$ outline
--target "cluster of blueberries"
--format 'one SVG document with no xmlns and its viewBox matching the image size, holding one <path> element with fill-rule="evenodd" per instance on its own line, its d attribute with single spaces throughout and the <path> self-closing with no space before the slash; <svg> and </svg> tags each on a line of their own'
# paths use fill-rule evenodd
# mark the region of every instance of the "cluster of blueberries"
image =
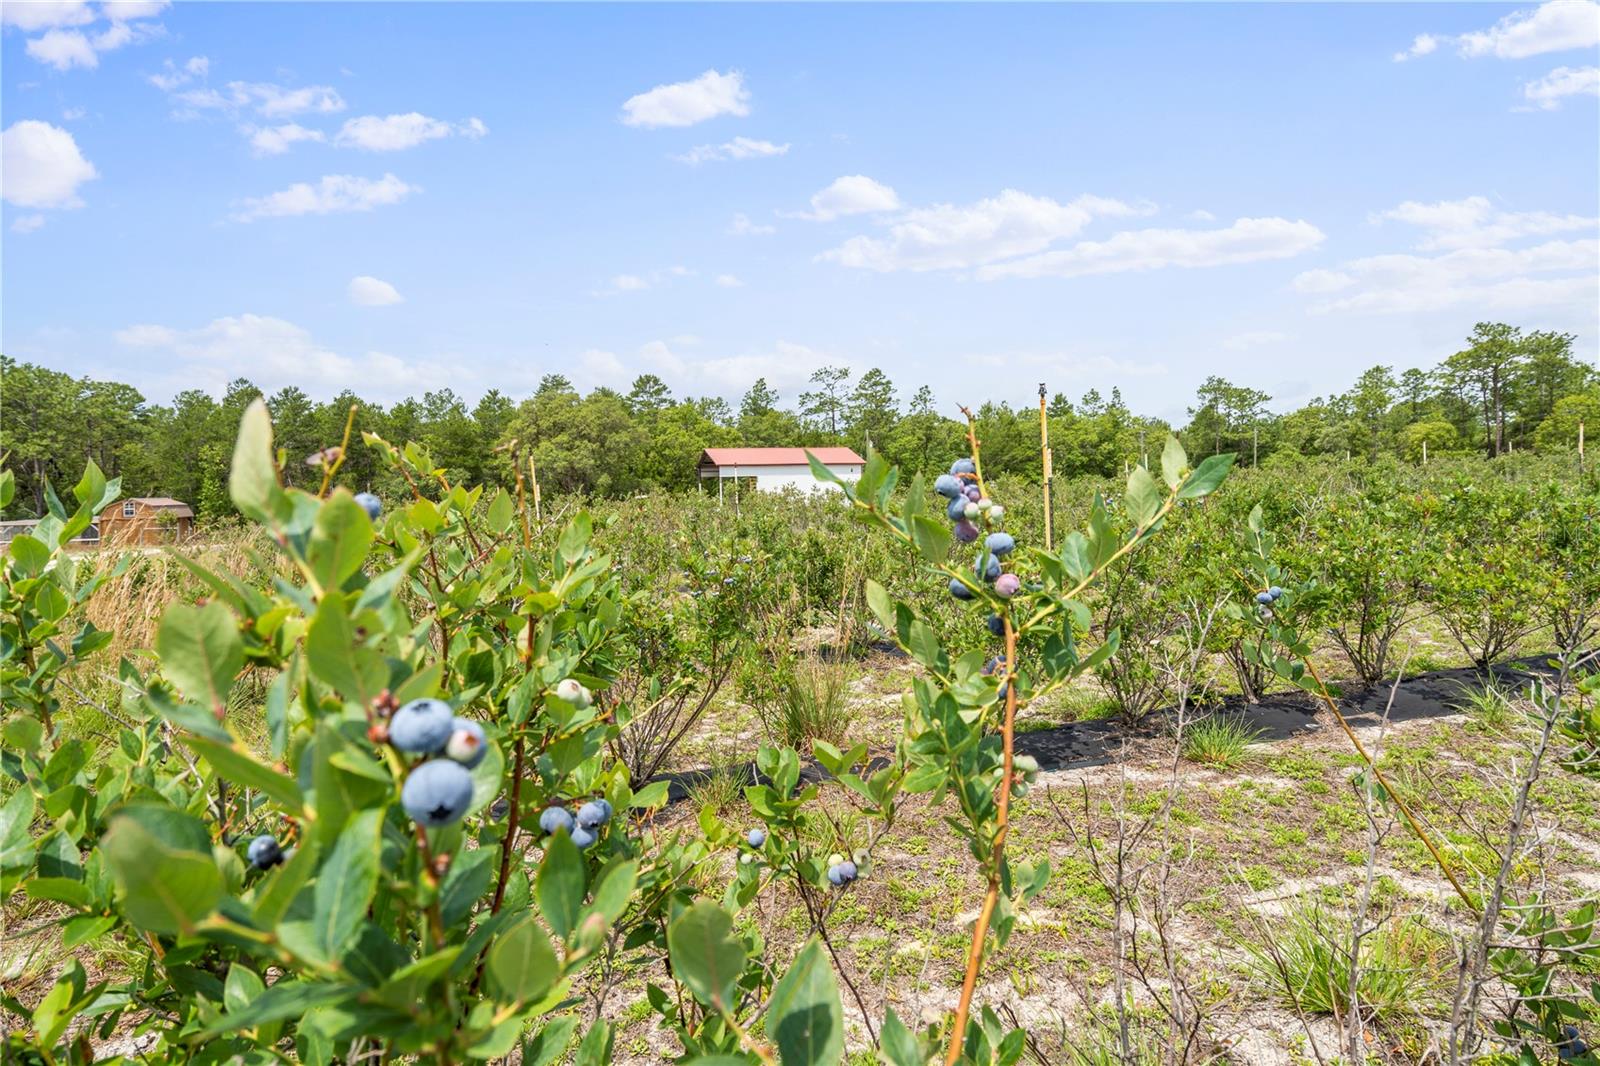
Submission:
<svg viewBox="0 0 1600 1066">
<path fill-rule="evenodd" d="M 463 817 L 472 799 L 473 785 L 470 770 L 483 760 L 488 745 L 482 726 L 470 719 L 457 717 L 447 702 L 425 697 L 407 703 L 396 710 L 388 724 L 388 740 L 392 747 L 404 753 L 443 757 L 429 759 L 412 768 L 402 788 L 401 801 L 406 813 L 418 824 L 431 828 L 443 827 Z"/>
<path fill-rule="evenodd" d="M 611 819 L 613 812 L 612 806 L 604 797 L 583 803 L 575 815 L 565 807 L 553 806 L 542 812 L 539 822 L 542 831 L 547 835 L 564 831 L 579 849 L 586 849 L 598 840 L 599 830 Z"/>
<path fill-rule="evenodd" d="M 948 474 L 940 475 L 934 483 L 935 492 L 949 499 L 947 515 L 953 523 L 954 535 L 960 543 L 970 543 L 978 539 L 980 520 L 990 527 L 998 527 L 1005 516 L 1004 508 L 983 496 L 977 484 L 976 464 L 971 458 L 962 458 L 953 463 Z M 1001 560 L 1015 549 L 1016 541 L 1012 535 L 996 528 L 984 538 L 984 545 L 974 562 L 974 575 L 993 585 L 996 595 L 1008 600 L 1021 591 L 1021 580 L 1016 574 L 1003 572 Z M 952 579 L 949 585 L 951 596 L 964 601 L 975 598 L 972 589 L 960 579 Z M 1004 623 L 998 615 L 990 615 L 988 627 L 997 637 L 1004 634 Z"/>
<path fill-rule="evenodd" d="M 1255 598 L 1258 605 L 1258 611 L 1262 617 L 1269 617 L 1271 613 L 1270 606 L 1283 595 L 1284 591 L 1281 587 L 1275 585 L 1266 590 L 1258 593 Z"/>
<path fill-rule="evenodd" d="M 837 887 L 843 887 L 858 878 L 858 868 L 855 862 L 836 853 L 829 857 L 829 865 L 826 876 L 830 883 Z"/>
</svg>

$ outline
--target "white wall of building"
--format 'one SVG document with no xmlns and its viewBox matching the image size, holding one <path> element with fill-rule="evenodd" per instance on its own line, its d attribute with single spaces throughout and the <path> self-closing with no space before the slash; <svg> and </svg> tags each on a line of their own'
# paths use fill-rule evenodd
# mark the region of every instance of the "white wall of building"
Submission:
<svg viewBox="0 0 1600 1066">
<path fill-rule="evenodd" d="M 752 467 L 745 468 L 723 467 L 720 472 L 723 479 L 754 477 L 757 491 L 781 492 L 791 488 L 803 492 L 822 490 L 837 490 L 837 486 L 827 482 L 818 481 L 813 475 L 809 466 L 805 464 Z M 858 464 L 828 464 L 828 469 L 842 480 L 851 482 L 859 480 L 862 475 L 862 466 Z"/>
</svg>

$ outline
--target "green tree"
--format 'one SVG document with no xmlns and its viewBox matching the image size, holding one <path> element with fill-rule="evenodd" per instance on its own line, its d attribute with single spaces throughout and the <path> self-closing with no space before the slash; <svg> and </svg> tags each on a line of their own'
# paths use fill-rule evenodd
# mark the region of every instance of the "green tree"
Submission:
<svg viewBox="0 0 1600 1066">
<path fill-rule="evenodd" d="M 869 446 L 882 448 L 894 426 L 898 416 L 894 386 L 888 377 L 877 367 L 865 372 L 858 381 L 848 401 L 851 440 L 864 450 Z"/>
<path fill-rule="evenodd" d="M 834 441 L 838 440 L 849 413 L 849 404 L 845 388 L 850 376 L 850 369 L 843 367 L 823 366 L 814 371 L 809 379 L 815 388 L 800 395 L 801 415 L 810 422 L 811 427 Z"/>
<path fill-rule="evenodd" d="M 1526 358 L 1526 347 L 1519 328 L 1500 323 L 1478 323 L 1467 341 L 1468 346 L 1445 360 L 1443 371 L 1450 388 L 1460 396 L 1473 398 L 1481 412 L 1486 454 L 1491 457 L 1500 455 L 1505 445 L 1506 403 L 1509 388 Z"/>
</svg>

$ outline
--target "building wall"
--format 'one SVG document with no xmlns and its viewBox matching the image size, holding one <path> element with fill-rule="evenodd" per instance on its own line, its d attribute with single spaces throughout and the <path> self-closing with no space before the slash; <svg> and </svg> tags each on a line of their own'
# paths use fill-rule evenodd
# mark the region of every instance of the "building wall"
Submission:
<svg viewBox="0 0 1600 1066">
<path fill-rule="evenodd" d="M 823 490 L 836 491 L 838 486 L 816 480 L 807 464 L 737 468 L 739 478 L 753 478 L 758 491 L 781 492 L 791 488 L 803 492 Z M 860 464 L 830 464 L 828 469 L 845 481 L 855 481 L 860 479 L 862 471 Z M 735 469 L 724 467 L 721 472 L 725 479 L 731 479 Z"/>
<path fill-rule="evenodd" d="M 131 546 L 164 544 L 184 540 L 192 530 L 193 519 L 186 517 L 172 516 L 163 509 L 136 504 L 135 515 L 124 518 L 122 502 L 117 502 L 102 512 L 99 522 L 102 543 L 108 546 Z"/>
</svg>

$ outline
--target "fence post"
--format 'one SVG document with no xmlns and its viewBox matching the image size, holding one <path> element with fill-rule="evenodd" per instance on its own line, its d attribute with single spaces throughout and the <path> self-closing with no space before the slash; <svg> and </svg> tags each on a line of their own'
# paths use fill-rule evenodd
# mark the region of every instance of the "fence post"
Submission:
<svg viewBox="0 0 1600 1066">
<path fill-rule="evenodd" d="M 1051 486 L 1053 474 L 1052 454 L 1048 439 L 1048 427 L 1046 407 L 1046 384 L 1041 382 L 1038 389 L 1039 403 L 1042 462 L 1045 547 L 1047 551 L 1052 550 L 1053 538 L 1053 519 L 1051 499 Z"/>
</svg>

